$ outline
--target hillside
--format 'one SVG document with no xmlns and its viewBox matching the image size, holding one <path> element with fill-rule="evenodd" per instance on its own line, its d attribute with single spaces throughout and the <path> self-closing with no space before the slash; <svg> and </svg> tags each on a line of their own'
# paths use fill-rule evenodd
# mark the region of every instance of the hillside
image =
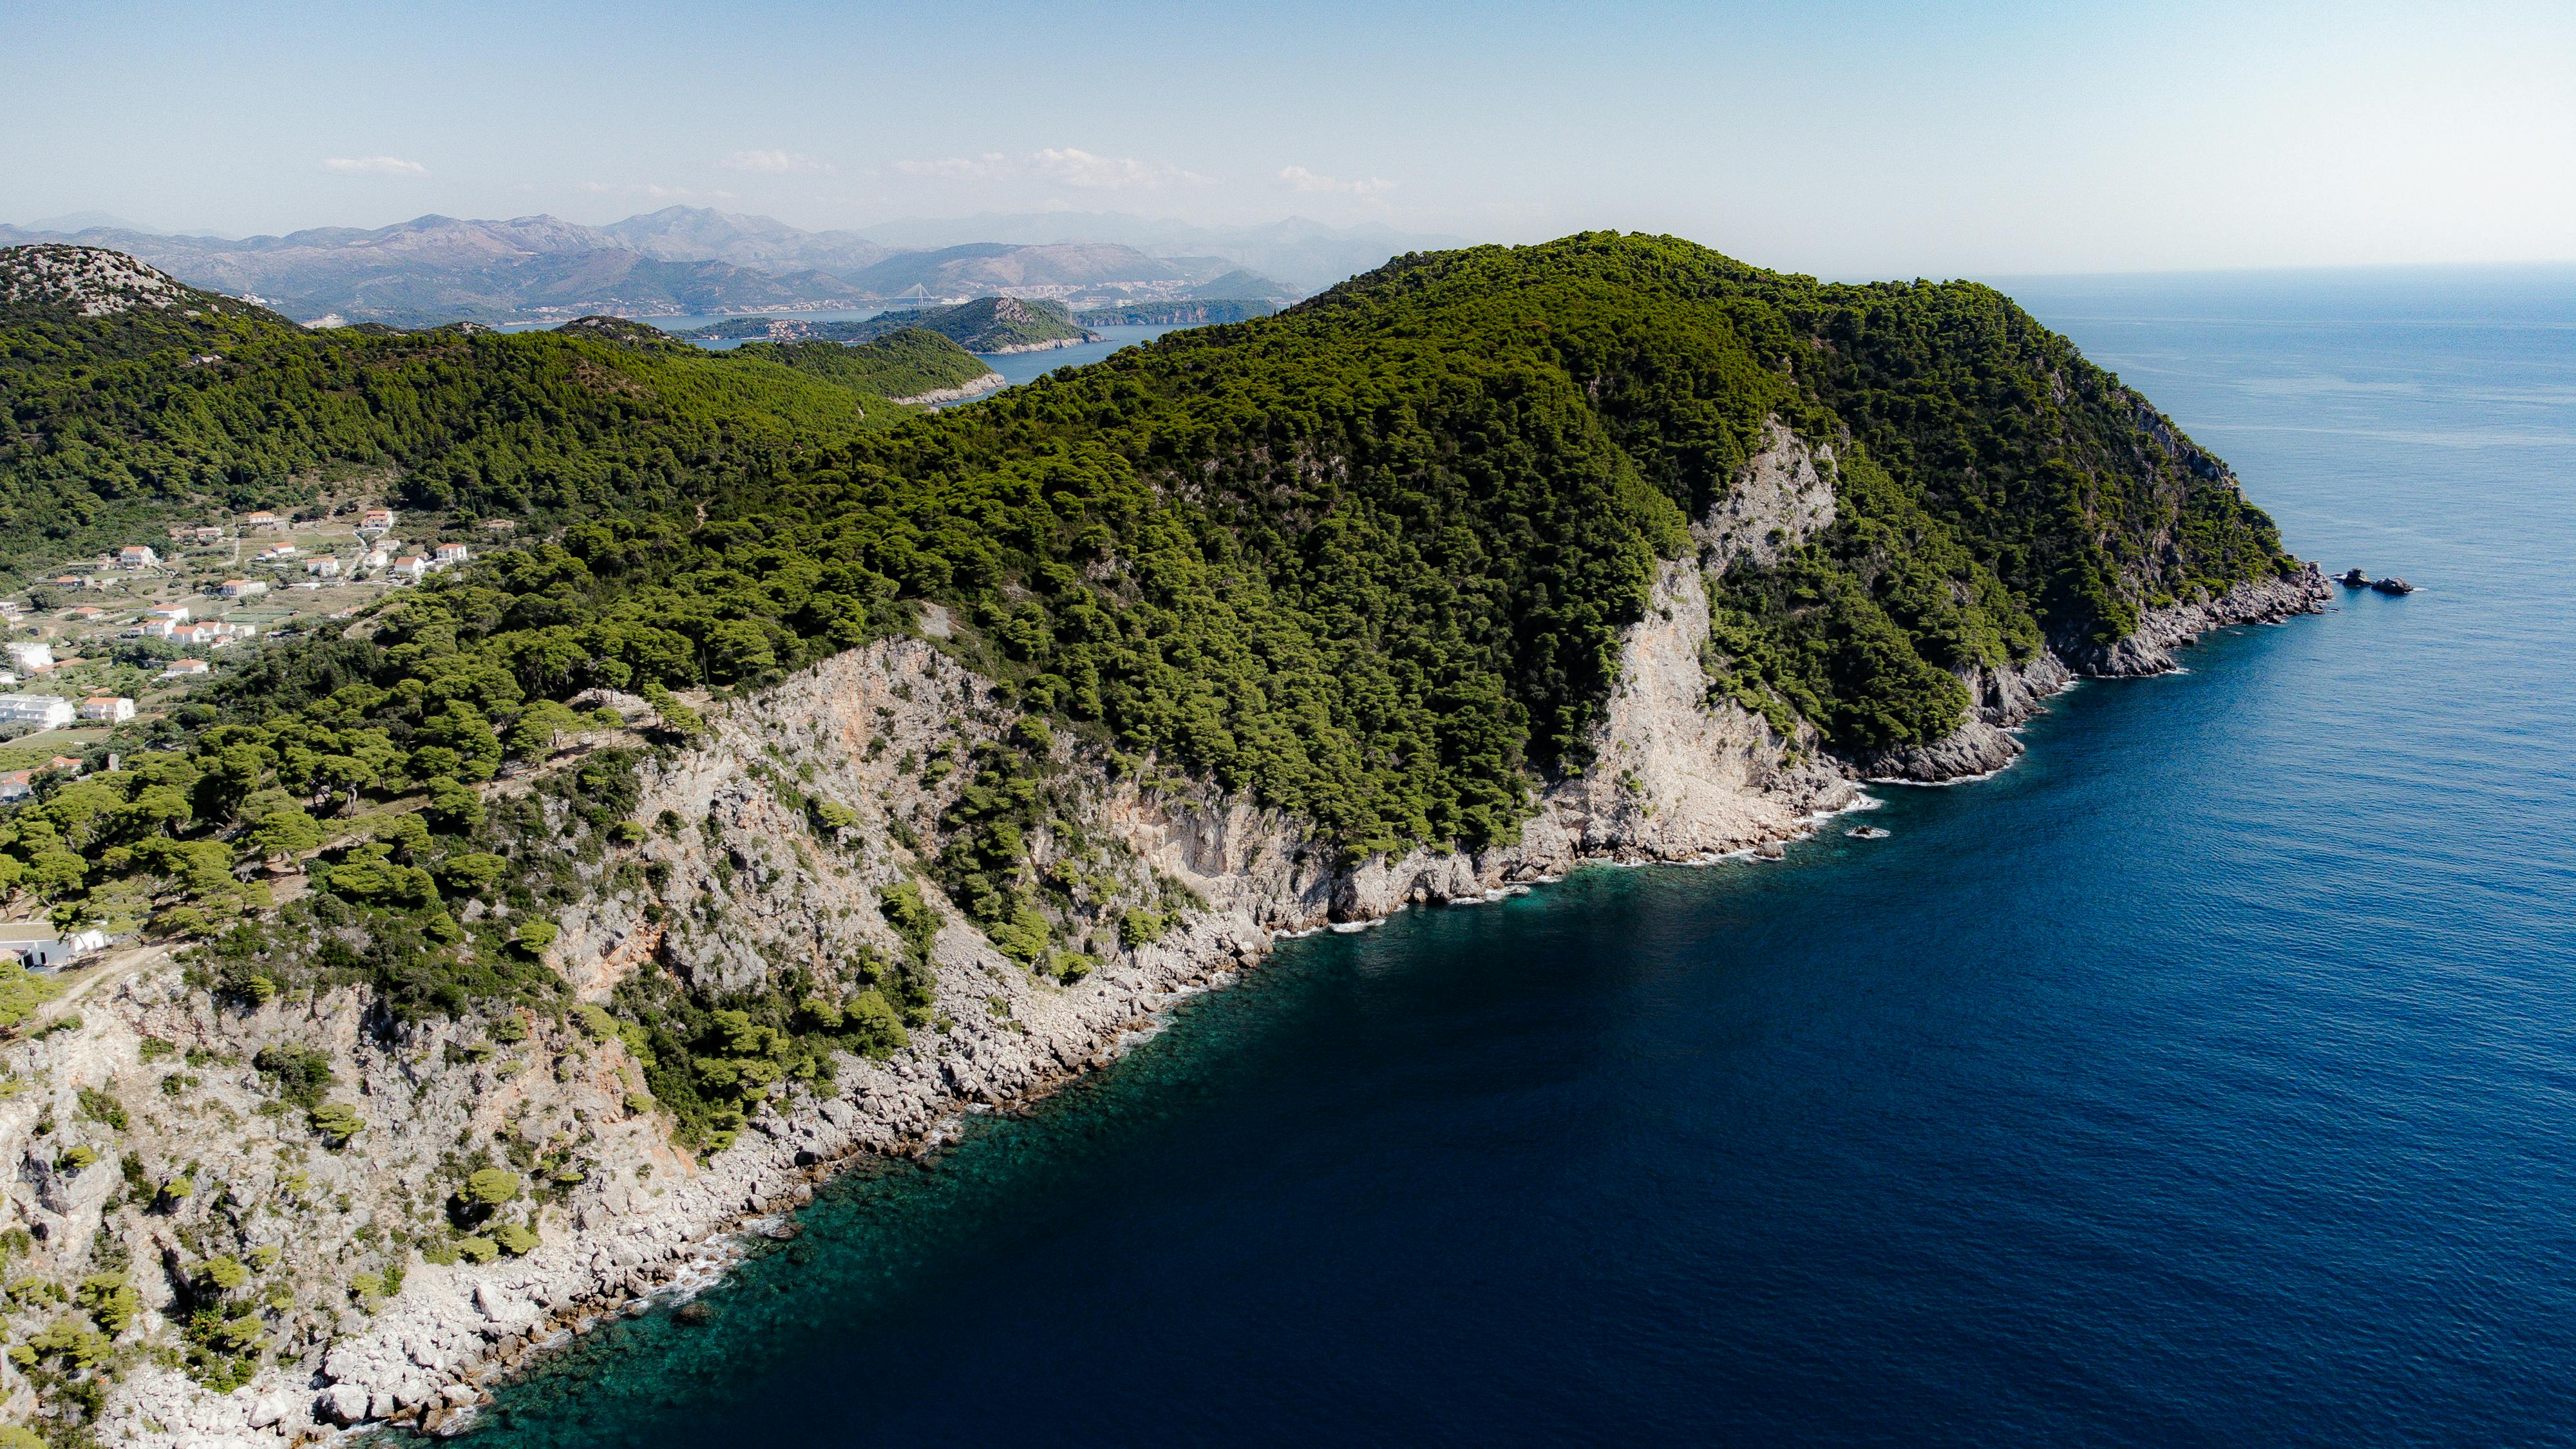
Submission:
<svg viewBox="0 0 2576 1449">
<path fill-rule="evenodd" d="M 176 946 L 0 1051 L 46 1090 L 0 1106 L 0 1148 L 24 1151 L 22 1275 L 0 1384 L 55 1425 L 161 1440 L 386 1419 L 452 1426 L 481 1366 L 689 1271 L 707 1234 L 798 1193 L 842 1155 L 915 1149 L 967 1104 L 1014 1103 L 1115 1052 L 1122 1032 L 1293 931 L 1498 891 L 1594 858 L 1697 859 L 1778 840 L 1851 798 L 1853 775 L 1972 773 L 2068 671 L 2139 673 L 2194 629 L 2309 609 L 2316 584 L 2215 457 L 1995 291 L 1970 284 L 1818 285 L 1665 238 L 1587 233 L 1545 245 L 1409 256 L 1278 315 L 1173 334 L 953 412 L 870 431 L 847 416 L 855 393 L 778 357 L 702 358 L 632 323 L 528 337 L 320 338 L 138 298 L 162 327 L 224 324 L 255 358 L 192 412 L 156 352 L 102 364 L 119 334 L 78 313 L 86 284 L 9 330 L 19 388 L 86 432 L 84 476 L 166 445 L 88 387 L 129 367 L 152 416 L 209 416 L 224 448 L 309 449 L 307 417 L 399 417 L 458 507 L 568 477 L 548 536 L 424 583 L 348 635 L 250 654 L 196 695 L 185 746 L 0 809 L 0 881 L 18 901 Z M 544 470 L 438 465 L 494 433 L 551 447 Z M 593 396 L 632 410 L 594 426 Z"/>
<path fill-rule="evenodd" d="M 326 478 L 380 473 L 398 502 L 434 510 L 459 505 L 511 517 L 578 515 L 611 506 L 673 506 L 679 499 L 777 474 L 799 453 L 874 424 L 859 397 L 772 362 L 722 360 L 676 342 L 643 348 L 594 328 L 508 335 L 452 329 L 407 334 L 304 330 L 267 311 L 180 285 L 113 252 L 71 247 L 0 248 L 0 415 L 0 571 L 14 572 L 154 536 L 171 517 L 298 505 Z M 68 289 L 39 285 L 47 269 L 77 268 L 90 279 Z"/>
</svg>

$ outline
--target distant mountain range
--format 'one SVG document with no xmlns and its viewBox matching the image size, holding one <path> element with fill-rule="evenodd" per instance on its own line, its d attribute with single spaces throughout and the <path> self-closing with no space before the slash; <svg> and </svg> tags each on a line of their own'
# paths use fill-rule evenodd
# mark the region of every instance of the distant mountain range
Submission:
<svg viewBox="0 0 2576 1449">
<path fill-rule="evenodd" d="M 1403 251 L 1455 244 L 1455 238 L 1403 237 L 1384 228 L 1339 230 L 1295 219 L 1264 228 L 1212 229 L 1091 212 L 892 225 L 870 231 L 806 231 L 769 218 L 676 206 L 599 227 L 543 216 L 484 221 L 431 216 L 377 229 L 323 228 L 243 239 L 161 234 L 86 213 L 24 228 L 0 224 L 0 245 L 67 240 L 124 252 L 195 286 L 253 300 L 307 323 L 380 322 L 400 326 L 558 319 L 601 313 L 642 317 L 854 308 L 890 301 L 932 303 L 998 294 L 1051 299 L 1076 308 L 1217 298 L 1285 303 Z M 979 224 L 1008 234 L 956 240 Z"/>
<path fill-rule="evenodd" d="M 891 249 L 929 249 L 977 241 L 1022 244 L 1057 242 L 1115 243 L 1160 256 L 1201 255 L 1223 258 L 1235 266 L 1286 282 L 1299 296 L 1314 293 L 1404 253 L 1455 249 L 1473 244 L 1469 239 L 1449 235 L 1405 233 L 1379 223 L 1338 228 L 1298 216 L 1259 226 L 1213 227 L 1103 212 L 1044 212 L 1012 214 L 986 213 L 959 219 L 899 221 L 850 233 Z"/>
</svg>

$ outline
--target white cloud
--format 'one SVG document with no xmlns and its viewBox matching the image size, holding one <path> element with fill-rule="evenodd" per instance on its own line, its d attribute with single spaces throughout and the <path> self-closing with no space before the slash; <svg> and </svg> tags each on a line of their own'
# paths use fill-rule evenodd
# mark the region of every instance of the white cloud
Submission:
<svg viewBox="0 0 2576 1449">
<path fill-rule="evenodd" d="M 360 158 L 333 157 L 324 159 L 320 164 L 323 170 L 345 174 L 424 175 L 429 171 L 426 166 L 418 162 L 387 156 Z"/>
<path fill-rule="evenodd" d="M 1073 148 L 1045 148 L 1031 155 L 1032 168 L 1074 186 L 1098 189 L 1153 189 L 1172 184 L 1205 184 L 1211 179 L 1165 163 L 1145 161 L 1130 157 L 1104 157 Z"/>
<path fill-rule="evenodd" d="M 906 176 L 957 179 L 1036 179 L 1091 189 L 1153 189 L 1169 185 L 1202 185 L 1212 179 L 1168 163 L 1148 161 L 1131 157 L 1107 157 L 1072 148 L 1043 148 L 1017 160 L 1001 152 L 986 152 L 977 156 L 897 161 L 892 169 Z"/>
<path fill-rule="evenodd" d="M 594 194 L 634 195 L 653 199 L 682 200 L 703 196 L 718 200 L 733 200 L 738 195 L 727 189 L 701 193 L 690 188 L 653 183 L 615 184 L 592 181 L 577 182 L 579 190 Z"/>
<path fill-rule="evenodd" d="M 1291 165 L 1278 172 L 1278 179 L 1298 191 L 1306 193 L 1334 193 L 1361 196 L 1379 195 L 1396 189 L 1396 182 L 1377 177 L 1345 181 L 1314 172 L 1302 166 Z"/>
<path fill-rule="evenodd" d="M 927 160 L 902 160 L 894 163 L 894 169 L 905 175 L 934 177 L 973 178 L 1000 174 L 1007 166 L 1007 158 L 1000 152 L 990 152 L 974 158 L 956 157 Z"/>
<path fill-rule="evenodd" d="M 834 168 L 830 164 L 808 155 L 782 150 L 755 150 L 738 151 L 721 159 L 717 164 L 725 169 L 765 173 L 818 172 L 830 173 Z"/>
</svg>

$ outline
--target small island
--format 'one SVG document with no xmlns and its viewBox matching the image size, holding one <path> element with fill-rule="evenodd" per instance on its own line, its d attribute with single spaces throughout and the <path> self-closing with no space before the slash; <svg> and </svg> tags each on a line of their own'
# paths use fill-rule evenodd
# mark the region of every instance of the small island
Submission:
<svg viewBox="0 0 2576 1449">
<path fill-rule="evenodd" d="M 695 341 L 760 339 L 778 343 L 813 341 L 840 343 L 870 342 L 902 330 L 915 329 L 942 335 L 972 354 L 1001 355 L 1048 350 L 1102 340 L 1075 321 L 1063 304 L 1043 299 L 993 296 L 944 307 L 889 311 L 863 320 L 815 322 L 775 317 L 734 318 L 675 335 Z"/>
<path fill-rule="evenodd" d="M 1272 302 L 1254 299 L 1192 299 L 1155 302 L 1144 302 L 1089 308 L 1075 314 L 1074 320 L 1085 326 L 1145 326 L 1188 327 L 1234 323 L 1270 315 L 1279 309 Z"/>
</svg>

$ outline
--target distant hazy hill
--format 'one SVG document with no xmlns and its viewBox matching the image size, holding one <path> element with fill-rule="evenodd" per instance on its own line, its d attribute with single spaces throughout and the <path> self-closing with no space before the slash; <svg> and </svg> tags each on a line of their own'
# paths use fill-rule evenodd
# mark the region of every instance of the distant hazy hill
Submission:
<svg viewBox="0 0 2576 1449">
<path fill-rule="evenodd" d="M 946 307 L 895 310 L 859 321 L 810 322 L 792 318 L 752 317 L 733 319 L 676 335 L 696 340 L 759 339 L 784 343 L 815 341 L 838 343 L 866 342 L 908 329 L 922 329 L 945 337 L 972 353 L 1001 354 L 1046 350 L 1098 339 L 1075 322 L 1066 306 L 1049 300 L 992 296 Z"/>
<path fill-rule="evenodd" d="M 882 242 L 853 231 L 805 231 L 768 218 L 675 206 L 599 227 L 542 215 L 492 221 L 429 216 L 377 229 L 327 228 L 240 239 L 164 234 L 116 224 L 97 214 L 75 214 L 29 229 L 0 225 L 0 243 L 66 242 L 111 248 L 152 264 L 188 284 L 265 304 L 297 320 L 420 326 L 463 320 L 495 322 L 609 314 L 644 316 L 825 309 L 883 300 L 939 300 L 1008 293 L 1050 295 L 1076 306 L 1193 298 L 1293 300 L 1309 289 L 1261 275 L 1240 251 L 1199 244 L 1222 234 L 1174 233 L 1176 256 L 1118 242 L 1085 240 L 993 241 L 892 253 Z M 1372 265 L 1385 255 L 1369 242 L 1351 254 Z"/>
<path fill-rule="evenodd" d="M 1380 223 L 1338 228 L 1298 216 L 1259 226 L 1213 227 L 1113 213 L 1045 212 L 1016 214 L 989 213 L 954 219 L 901 221 L 864 228 L 856 234 L 894 249 L 931 249 L 972 241 L 1007 243 L 1099 242 L 1123 244 L 1158 256 L 1205 255 L 1285 282 L 1298 297 L 1384 264 L 1391 257 L 1413 252 L 1451 249 L 1469 244 L 1456 236 L 1399 232 Z M 1207 296 L 1264 295 L 1241 290 Z"/>
<path fill-rule="evenodd" d="M 1115 284 L 1154 286 L 1179 290 L 1214 274 L 1204 261 L 1194 268 L 1184 262 L 1154 257 L 1129 246 L 1110 244 L 1053 244 L 1016 246 L 998 243 L 976 243 L 932 251 L 897 254 L 849 276 L 849 280 L 877 296 L 891 298 L 913 295 L 945 298 L 997 293 L 1007 290 L 1095 288 Z"/>
<path fill-rule="evenodd" d="M 666 261 L 719 261 L 760 270 L 818 270 L 844 276 L 885 259 L 889 249 L 852 231 L 808 232 L 769 218 L 677 206 L 611 223 L 598 230 L 647 255 Z"/>
<path fill-rule="evenodd" d="M 488 321 L 606 312 L 646 315 L 846 304 L 859 298 L 846 283 L 820 272 L 759 270 L 712 259 L 670 260 L 633 248 L 609 231 L 541 215 L 494 222 L 427 216 L 376 230 L 326 228 L 237 240 L 94 229 L 76 234 L 79 242 L 125 252 L 198 287 L 256 299 L 300 321 L 339 318 L 417 326 L 467 318 Z M 0 225 L 0 244 L 59 239 Z"/>
<path fill-rule="evenodd" d="M 1238 298 L 1216 298 L 1142 303 L 1084 309 L 1075 314 L 1075 321 L 1084 326 L 1155 326 L 1184 327 L 1239 322 L 1274 313 L 1277 309 L 1270 301 Z"/>
</svg>

